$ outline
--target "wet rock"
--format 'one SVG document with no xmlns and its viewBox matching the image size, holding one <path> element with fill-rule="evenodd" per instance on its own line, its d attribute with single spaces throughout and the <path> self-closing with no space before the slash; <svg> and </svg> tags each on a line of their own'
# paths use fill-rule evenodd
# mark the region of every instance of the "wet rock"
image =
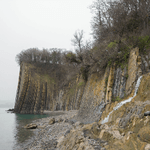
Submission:
<svg viewBox="0 0 150 150">
<path fill-rule="evenodd" d="M 144 116 L 150 116 L 150 111 L 148 111 L 144 113 Z"/>
<path fill-rule="evenodd" d="M 50 119 L 49 124 L 50 125 L 54 124 L 55 122 L 55 118 L 51 118 L 53 119 Z"/>
<path fill-rule="evenodd" d="M 6 111 L 12 111 L 13 113 L 14 109 L 9 109 Z"/>
<path fill-rule="evenodd" d="M 37 127 L 37 125 L 35 124 L 26 124 L 28 125 L 24 126 L 24 128 L 29 129 L 36 129 Z"/>
</svg>

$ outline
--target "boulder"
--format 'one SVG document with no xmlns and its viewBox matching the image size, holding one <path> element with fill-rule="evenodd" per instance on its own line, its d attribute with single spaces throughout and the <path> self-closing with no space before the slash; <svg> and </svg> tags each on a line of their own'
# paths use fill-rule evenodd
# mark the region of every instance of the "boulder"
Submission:
<svg viewBox="0 0 150 150">
<path fill-rule="evenodd" d="M 150 144 L 148 144 L 145 146 L 145 150 L 150 150 Z"/>
<path fill-rule="evenodd" d="M 24 128 L 29 129 L 36 129 L 37 127 L 37 125 L 35 124 L 26 124 L 28 125 L 24 126 Z"/>
<path fill-rule="evenodd" d="M 13 107 L 12 109 L 8 109 L 7 111 L 14 111 Z"/>
<path fill-rule="evenodd" d="M 55 122 L 55 118 L 51 118 L 53 119 L 50 119 L 49 124 L 50 125 L 54 124 Z"/>
<path fill-rule="evenodd" d="M 150 111 L 148 111 L 144 113 L 144 116 L 150 116 Z"/>
</svg>

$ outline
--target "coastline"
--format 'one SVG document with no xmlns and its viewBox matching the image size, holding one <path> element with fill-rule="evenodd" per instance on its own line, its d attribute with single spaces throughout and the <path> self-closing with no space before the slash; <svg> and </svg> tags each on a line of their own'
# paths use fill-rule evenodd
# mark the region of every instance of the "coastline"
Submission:
<svg viewBox="0 0 150 150">
<path fill-rule="evenodd" d="M 40 149 L 49 150 L 54 150 L 58 149 L 57 146 L 59 139 L 66 134 L 70 132 L 70 131 L 73 127 L 73 124 L 76 122 L 71 121 L 71 117 L 72 118 L 77 114 L 78 110 L 71 110 L 69 111 L 44 111 L 44 114 L 47 114 L 52 115 L 52 116 L 45 118 L 34 120 L 32 123 L 36 124 L 38 126 L 37 129 L 32 129 L 33 132 L 34 130 L 34 136 L 27 140 L 26 142 L 22 143 L 21 147 L 19 147 L 13 150 L 42 150 Z M 49 124 L 49 123 L 52 118 L 55 118 L 55 123 L 53 124 Z"/>
</svg>

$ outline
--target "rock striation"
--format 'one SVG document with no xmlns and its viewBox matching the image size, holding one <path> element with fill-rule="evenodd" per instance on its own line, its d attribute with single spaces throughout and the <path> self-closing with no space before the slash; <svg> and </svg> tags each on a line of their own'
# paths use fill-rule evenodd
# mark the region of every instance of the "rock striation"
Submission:
<svg viewBox="0 0 150 150">
<path fill-rule="evenodd" d="M 53 111 L 58 110 L 79 110 L 77 117 L 73 120 L 78 120 L 84 123 L 91 123 L 100 119 L 103 112 L 107 114 L 110 107 L 110 104 L 114 101 L 122 99 L 133 93 L 134 88 L 137 80 L 139 76 L 140 76 L 148 70 L 145 69 L 148 63 L 145 57 L 149 56 L 140 56 L 138 48 L 134 48 L 130 53 L 128 64 L 123 67 L 116 65 L 118 64 L 113 64 L 109 67 L 107 67 L 103 75 L 96 73 L 92 73 L 88 78 L 87 82 L 84 81 L 80 75 L 78 75 L 73 79 L 66 84 L 65 84 L 60 88 L 55 79 L 51 77 L 48 73 L 42 73 L 40 68 L 34 66 L 30 64 L 24 63 L 21 64 L 17 91 L 15 107 L 14 111 L 18 113 L 43 113 L 44 110 L 49 110 Z"/>
<path fill-rule="evenodd" d="M 60 118 L 58 119 L 50 118 L 53 120 L 45 120 L 46 122 L 40 129 L 43 139 L 47 142 L 45 142 L 46 148 L 51 148 L 58 149 L 69 150 L 75 149 L 79 150 L 84 149 L 114 150 L 118 149 L 127 150 L 148 150 L 150 141 L 150 118 L 149 114 L 150 110 L 150 84 L 149 61 L 149 55 L 144 56 L 139 54 L 139 49 L 135 48 L 130 53 L 128 64 L 123 67 L 113 64 L 105 69 L 104 74 L 93 73 L 89 75 L 87 82 L 85 83 L 79 74 L 67 84 L 60 88 L 58 88 L 56 82 L 48 75 L 41 75 L 39 69 L 27 64 L 22 64 L 20 71 L 17 94 L 16 97 L 15 112 L 22 113 L 42 113 L 44 109 L 51 110 L 72 110 L 74 109 L 79 110 L 75 116 L 64 119 Z M 133 100 L 112 111 L 121 102 L 130 98 L 131 96 Z M 135 88 L 138 78 L 142 75 L 139 87 L 137 93 Z M 100 122 L 109 115 L 110 114 L 108 121 L 103 124 Z M 30 146 L 34 148 L 36 147 L 45 148 L 42 144 L 36 145 L 37 144 Z M 56 133 L 55 126 L 58 130 L 62 129 L 63 130 Z M 49 138 L 44 137 L 47 132 L 49 137 Z M 39 136 L 37 140 L 38 142 L 41 137 Z M 51 134 L 53 134 L 55 138 L 54 140 Z M 136 92 L 135 97 L 133 94 Z M 67 128 L 63 125 L 67 125 Z"/>
<path fill-rule="evenodd" d="M 57 83 L 54 78 L 51 77 L 46 71 L 43 73 L 40 68 L 30 64 L 25 63 L 21 63 L 19 78 L 15 105 L 14 111 L 17 113 L 28 114 L 42 114 L 44 110 L 53 110 L 51 111 L 58 110 L 75 110 L 79 109 L 84 89 L 85 84 L 83 80 L 80 76 L 78 76 L 60 89 Z"/>
</svg>

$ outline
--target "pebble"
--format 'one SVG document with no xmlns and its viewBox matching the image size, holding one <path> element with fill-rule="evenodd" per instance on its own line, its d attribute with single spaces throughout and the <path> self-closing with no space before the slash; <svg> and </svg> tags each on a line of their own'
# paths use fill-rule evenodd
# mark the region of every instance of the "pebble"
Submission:
<svg viewBox="0 0 150 150">
<path fill-rule="evenodd" d="M 40 127 L 42 127 L 43 128 L 39 128 L 35 131 L 35 135 L 30 139 L 24 143 L 23 143 L 22 147 L 24 148 L 18 150 L 44 150 L 57 150 L 57 140 L 64 135 L 70 131 L 73 127 L 72 123 L 70 123 L 67 121 L 73 117 L 73 116 L 77 114 L 78 111 L 67 111 L 69 112 L 65 112 L 65 114 L 57 116 L 54 116 L 46 118 L 39 119 L 34 121 L 34 125 L 35 124 Z M 55 118 L 56 122 L 53 124 L 49 125 L 49 121 L 53 118 Z"/>
<path fill-rule="evenodd" d="M 144 116 L 150 116 L 150 111 L 148 111 L 144 113 Z"/>
</svg>

